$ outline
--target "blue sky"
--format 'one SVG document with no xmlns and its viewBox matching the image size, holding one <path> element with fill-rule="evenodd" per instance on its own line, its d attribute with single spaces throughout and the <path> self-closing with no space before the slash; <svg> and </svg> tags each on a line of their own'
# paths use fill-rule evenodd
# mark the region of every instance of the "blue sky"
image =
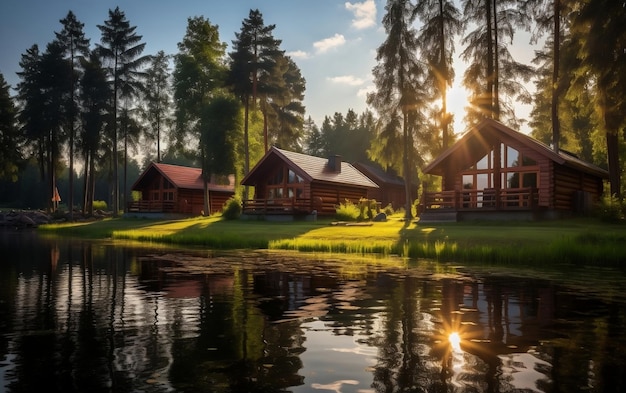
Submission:
<svg viewBox="0 0 626 393">
<path fill-rule="evenodd" d="M 59 21 L 71 10 L 84 25 L 85 34 L 93 46 L 101 41 L 98 26 L 108 19 L 108 11 L 118 6 L 146 44 L 145 54 L 156 54 L 160 49 L 171 55 L 177 53 L 177 44 L 184 37 L 188 17 L 203 16 L 219 27 L 220 39 L 230 45 L 251 9 L 259 9 L 266 25 L 275 24 L 274 37 L 283 41 L 281 47 L 298 65 L 306 81 L 305 104 L 307 113 L 320 127 L 325 116 L 331 116 L 336 112 L 346 113 L 351 108 L 359 114 L 366 109 L 366 93 L 373 88 L 371 71 L 375 64 L 375 50 L 386 39 L 381 23 L 384 12 L 385 0 L 143 0 L 120 0 L 116 2 L 104 0 L 0 0 L 0 72 L 12 87 L 17 85 L 20 56 L 34 44 L 38 44 L 41 52 L 62 27 Z M 449 94 L 449 109 L 456 112 L 455 131 L 462 131 L 463 108 L 466 104 L 464 89 L 457 87 L 462 75 L 462 69 L 457 69 L 457 84 Z"/>
</svg>

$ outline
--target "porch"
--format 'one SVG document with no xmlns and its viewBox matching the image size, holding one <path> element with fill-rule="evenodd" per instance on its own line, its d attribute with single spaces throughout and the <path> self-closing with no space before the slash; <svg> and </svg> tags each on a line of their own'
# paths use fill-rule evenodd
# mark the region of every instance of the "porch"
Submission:
<svg viewBox="0 0 626 393">
<path fill-rule="evenodd" d="M 263 198 L 244 200 L 242 206 L 242 213 L 249 215 L 263 215 L 261 216 L 276 215 L 307 216 L 314 213 L 322 215 L 326 212 L 335 212 L 337 203 L 335 199 L 325 199 L 319 198 L 283 198 L 261 199 Z"/>
<path fill-rule="evenodd" d="M 455 190 L 424 193 L 421 205 L 420 221 L 458 221 L 466 219 L 489 219 L 497 216 L 499 219 L 532 216 L 538 205 L 538 194 L 536 189 L 531 187 L 524 188 L 490 189 L 466 189 L 459 191 Z"/>
</svg>

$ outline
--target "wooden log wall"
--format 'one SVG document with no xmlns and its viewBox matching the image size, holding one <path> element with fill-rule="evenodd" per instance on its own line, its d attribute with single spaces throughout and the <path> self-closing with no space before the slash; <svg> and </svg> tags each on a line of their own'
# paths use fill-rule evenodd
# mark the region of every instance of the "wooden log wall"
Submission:
<svg viewBox="0 0 626 393">
<path fill-rule="evenodd" d="M 590 198 L 590 202 L 594 203 L 598 201 L 602 193 L 602 180 L 598 178 L 588 175 L 566 167 L 557 165 L 554 172 L 554 187 L 555 199 L 554 208 L 558 210 L 568 210 L 573 211 L 577 208 L 576 203 L 576 193 L 579 192 L 587 193 Z"/>
<path fill-rule="evenodd" d="M 321 183 L 317 183 L 315 184 L 311 184 L 311 197 L 313 201 L 314 207 L 318 211 L 318 215 L 334 215 L 336 212 L 335 207 L 340 204 L 348 200 L 353 203 L 357 204 L 361 198 L 367 198 L 367 189 L 363 188 L 345 185 L 340 185 Z"/>
</svg>

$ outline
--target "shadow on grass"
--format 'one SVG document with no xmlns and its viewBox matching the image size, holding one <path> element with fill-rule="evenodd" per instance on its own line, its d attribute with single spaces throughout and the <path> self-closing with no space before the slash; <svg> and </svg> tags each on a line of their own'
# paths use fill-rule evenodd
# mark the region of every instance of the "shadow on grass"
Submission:
<svg viewBox="0 0 626 393">
<path fill-rule="evenodd" d="M 224 220 L 217 217 L 183 220 L 177 220 L 169 222 L 154 222 L 147 228 L 131 228 L 123 230 L 116 230 L 113 234 L 114 239 L 122 239 L 184 245 L 189 246 L 199 246 L 218 249 L 265 249 L 269 247 L 270 242 L 284 238 L 297 237 L 323 224 L 316 222 L 287 222 Z"/>
</svg>

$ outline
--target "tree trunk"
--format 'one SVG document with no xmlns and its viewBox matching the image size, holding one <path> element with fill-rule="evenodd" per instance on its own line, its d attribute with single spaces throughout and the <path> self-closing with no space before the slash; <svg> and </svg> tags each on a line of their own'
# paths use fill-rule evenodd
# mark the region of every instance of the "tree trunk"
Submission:
<svg viewBox="0 0 626 393">
<path fill-rule="evenodd" d="M 403 158 L 405 189 L 405 219 L 409 220 L 413 218 L 412 212 L 411 189 L 410 163 L 409 156 L 410 149 L 409 144 L 410 146 L 409 140 L 410 141 L 408 129 L 408 114 L 403 112 L 403 129 L 404 151 Z"/>
<path fill-rule="evenodd" d="M 249 96 L 247 93 L 245 97 L 244 108 L 244 169 L 244 178 L 249 172 L 250 165 L 249 142 Z M 246 185 L 244 188 L 243 197 L 244 200 L 248 200 L 249 186 Z"/>
<path fill-rule="evenodd" d="M 559 148 L 560 140 L 560 124 L 558 114 L 559 91 L 558 87 L 559 79 L 560 55 L 560 0 L 553 0 L 554 4 L 554 25 L 553 48 L 553 63 L 552 86 L 551 109 L 552 131 L 552 142 L 554 151 L 558 154 L 560 147 Z"/>
</svg>

